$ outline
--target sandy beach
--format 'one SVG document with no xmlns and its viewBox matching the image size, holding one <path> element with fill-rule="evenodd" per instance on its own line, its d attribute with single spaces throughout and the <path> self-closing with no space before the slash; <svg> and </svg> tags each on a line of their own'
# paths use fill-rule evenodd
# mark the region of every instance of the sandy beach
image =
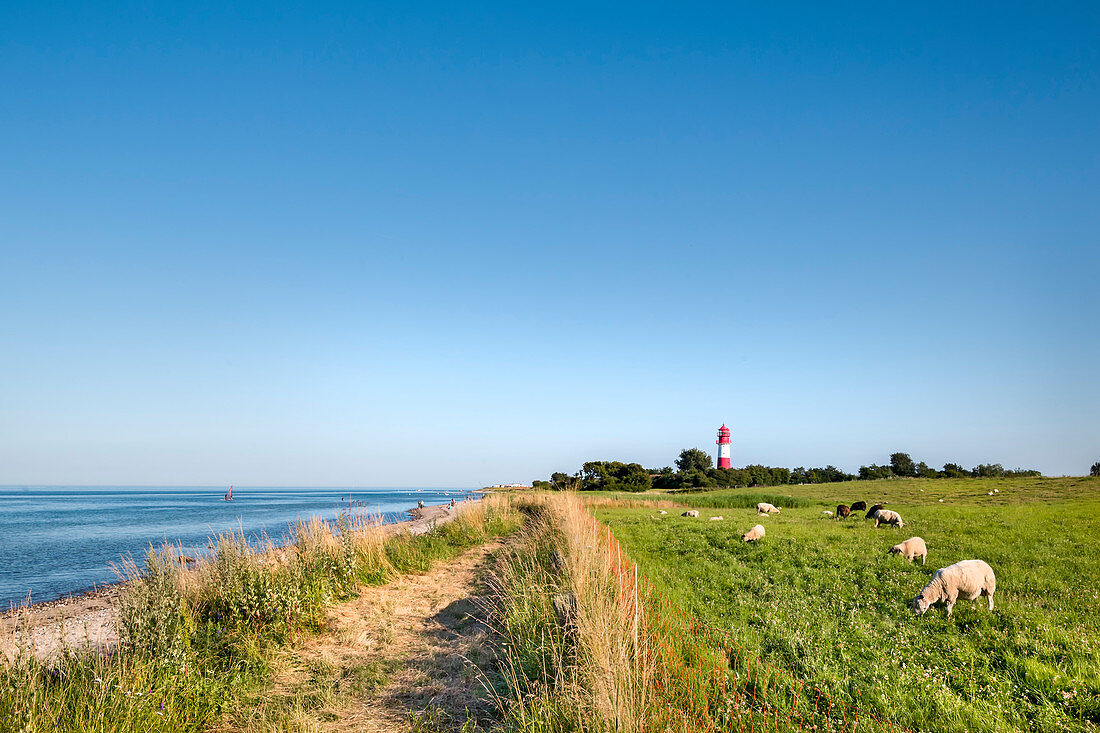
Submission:
<svg viewBox="0 0 1100 733">
<path fill-rule="evenodd" d="M 0 653 L 11 659 L 22 648 L 31 648 L 40 659 L 47 659 L 55 656 L 66 648 L 98 648 L 106 651 L 118 642 L 117 615 L 117 601 L 122 584 L 110 584 L 88 592 L 56 600 L 12 608 L 0 614 Z M 470 502 L 461 502 L 453 509 L 448 505 L 434 505 L 408 510 L 411 519 L 382 525 L 383 530 L 389 534 L 404 532 L 419 535 L 438 525 L 452 520 Z"/>
</svg>

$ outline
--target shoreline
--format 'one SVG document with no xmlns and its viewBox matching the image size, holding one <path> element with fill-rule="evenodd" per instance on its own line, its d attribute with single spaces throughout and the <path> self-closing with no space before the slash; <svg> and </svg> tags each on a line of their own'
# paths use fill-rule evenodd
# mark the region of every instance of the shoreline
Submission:
<svg viewBox="0 0 1100 733">
<path fill-rule="evenodd" d="M 10 659 L 21 646 L 29 646 L 39 658 L 54 656 L 65 648 L 88 647 L 106 650 L 117 644 L 116 605 L 125 581 L 96 586 L 88 590 L 71 593 L 57 599 L 12 606 L 0 612 L 0 654 Z M 422 509 L 415 508 L 405 511 L 412 518 L 378 525 L 389 536 L 405 531 L 415 536 L 453 519 L 461 512 L 462 507 L 476 503 L 479 499 L 457 502 L 453 510 L 446 504 L 426 506 Z M 26 632 L 19 629 L 29 629 L 29 638 L 25 639 Z"/>
</svg>

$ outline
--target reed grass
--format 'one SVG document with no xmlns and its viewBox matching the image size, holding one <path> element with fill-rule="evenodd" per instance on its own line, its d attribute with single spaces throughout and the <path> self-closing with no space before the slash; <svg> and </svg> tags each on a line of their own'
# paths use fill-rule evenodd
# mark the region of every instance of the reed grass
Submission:
<svg viewBox="0 0 1100 733">
<path fill-rule="evenodd" d="M 660 659 L 653 646 L 654 634 L 634 586 L 624 582 L 617 559 L 599 528 L 574 499 L 546 496 L 527 508 L 532 518 L 513 545 L 498 558 L 487 616 L 499 639 L 498 675 L 491 689 L 508 731 L 640 731 L 664 729 L 655 683 Z"/>
<path fill-rule="evenodd" d="M 21 649 L 11 658 L 0 661 L 0 731 L 197 731 L 233 725 L 234 720 L 248 717 L 243 707 L 249 695 L 266 684 L 273 652 L 301 633 L 322 628 L 326 607 L 352 596 L 361 585 L 380 584 L 402 573 L 419 572 L 472 546 L 513 530 L 520 520 L 505 498 L 492 497 L 465 508 L 454 520 L 416 536 L 382 527 L 377 517 L 345 514 L 335 522 L 316 520 L 296 524 L 283 546 L 232 532 L 215 538 L 212 555 L 190 564 L 174 546 L 151 549 L 142 565 L 128 559 L 118 568 L 124 580 L 119 603 L 120 643 L 110 651 L 70 649 L 53 659 L 41 660 L 29 649 Z"/>
</svg>

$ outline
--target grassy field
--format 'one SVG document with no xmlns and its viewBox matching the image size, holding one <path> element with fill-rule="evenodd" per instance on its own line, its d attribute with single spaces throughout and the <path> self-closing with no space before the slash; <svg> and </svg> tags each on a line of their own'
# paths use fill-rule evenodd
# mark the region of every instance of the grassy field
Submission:
<svg viewBox="0 0 1100 733">
<path fill-rule="evenodd" d="M 596 517 L 607 524 L 642 570 L 688 612 L 715 626 L 732 630 L 742 645 L 795 675 L 909 729 L 930 731 L 1095 730 L 1100 722 L 1100 479 L 1040 479 L 898 480 L 706 492 L 673 496 L 652 494 L 601 497 L 631 500 L 627 508 L 587 495 Z M 997 573 L 996 610 L 961 602 L 950 620 L 940 605 L 918 619 L 907 606 L 938 568 L 970 557 L 987 560 Z M 821 513 L 857 500 L 886 504 L 904 517 L 905 529 L 873 528 L 874 523 L 856 518 L 840 521 Z M 911 536 L 923 536 L 929 547 L 928 565 L 922 567 L 886 553 L 890 546 Z M 699 520 L 656 514 L 657 505 L 669 501 L 703 510 Z M 785 508 L 781 515 L 759 520 L 750 506 L 762 498 Z M 767 538 L 751 546 L 740 543 L 739 535 L 758 522 L 767 526 Z M 723 514 L 725 522 L 706 521 Z"/>
</svg>

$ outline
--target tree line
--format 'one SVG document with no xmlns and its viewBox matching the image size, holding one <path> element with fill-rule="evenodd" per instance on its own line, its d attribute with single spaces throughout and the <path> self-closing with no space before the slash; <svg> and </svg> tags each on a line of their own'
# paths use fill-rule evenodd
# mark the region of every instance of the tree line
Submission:
<svg viewBox="0 0 1100 733">
<path fill-rule="evenodd" d="M 908 453 L 893 453 L 888 464 L 861 466 L 857 474 L 850 474 L 832 465 L 816 468 L 797 467 L 792 469 L 759 465 L 749 465 L 742 468 L 715 468 L 710 454 L 698 448 L 682 450 L 674 468 L 670 466 L 649 470 L 640 464 L 615 461 L 591 461 L 585 463 L 577 473 L 553 472 L 548 481 L 538 480 L 533 482 L 534 488 L 548 490 L 593 490 L 639 492 L 652 488 L 676 491 L 712 488 L 730 488 L 824 483 L 891 478 L 969 478 L 1041 476 L 1040 471 L 1020 469 L 1007 470 L 1000 464 L 980 464 L 969 471 L 957 463 L 945 463 L 942 470 L 931 468 L 923 461 L 915 462 Z"/>
</svg>

